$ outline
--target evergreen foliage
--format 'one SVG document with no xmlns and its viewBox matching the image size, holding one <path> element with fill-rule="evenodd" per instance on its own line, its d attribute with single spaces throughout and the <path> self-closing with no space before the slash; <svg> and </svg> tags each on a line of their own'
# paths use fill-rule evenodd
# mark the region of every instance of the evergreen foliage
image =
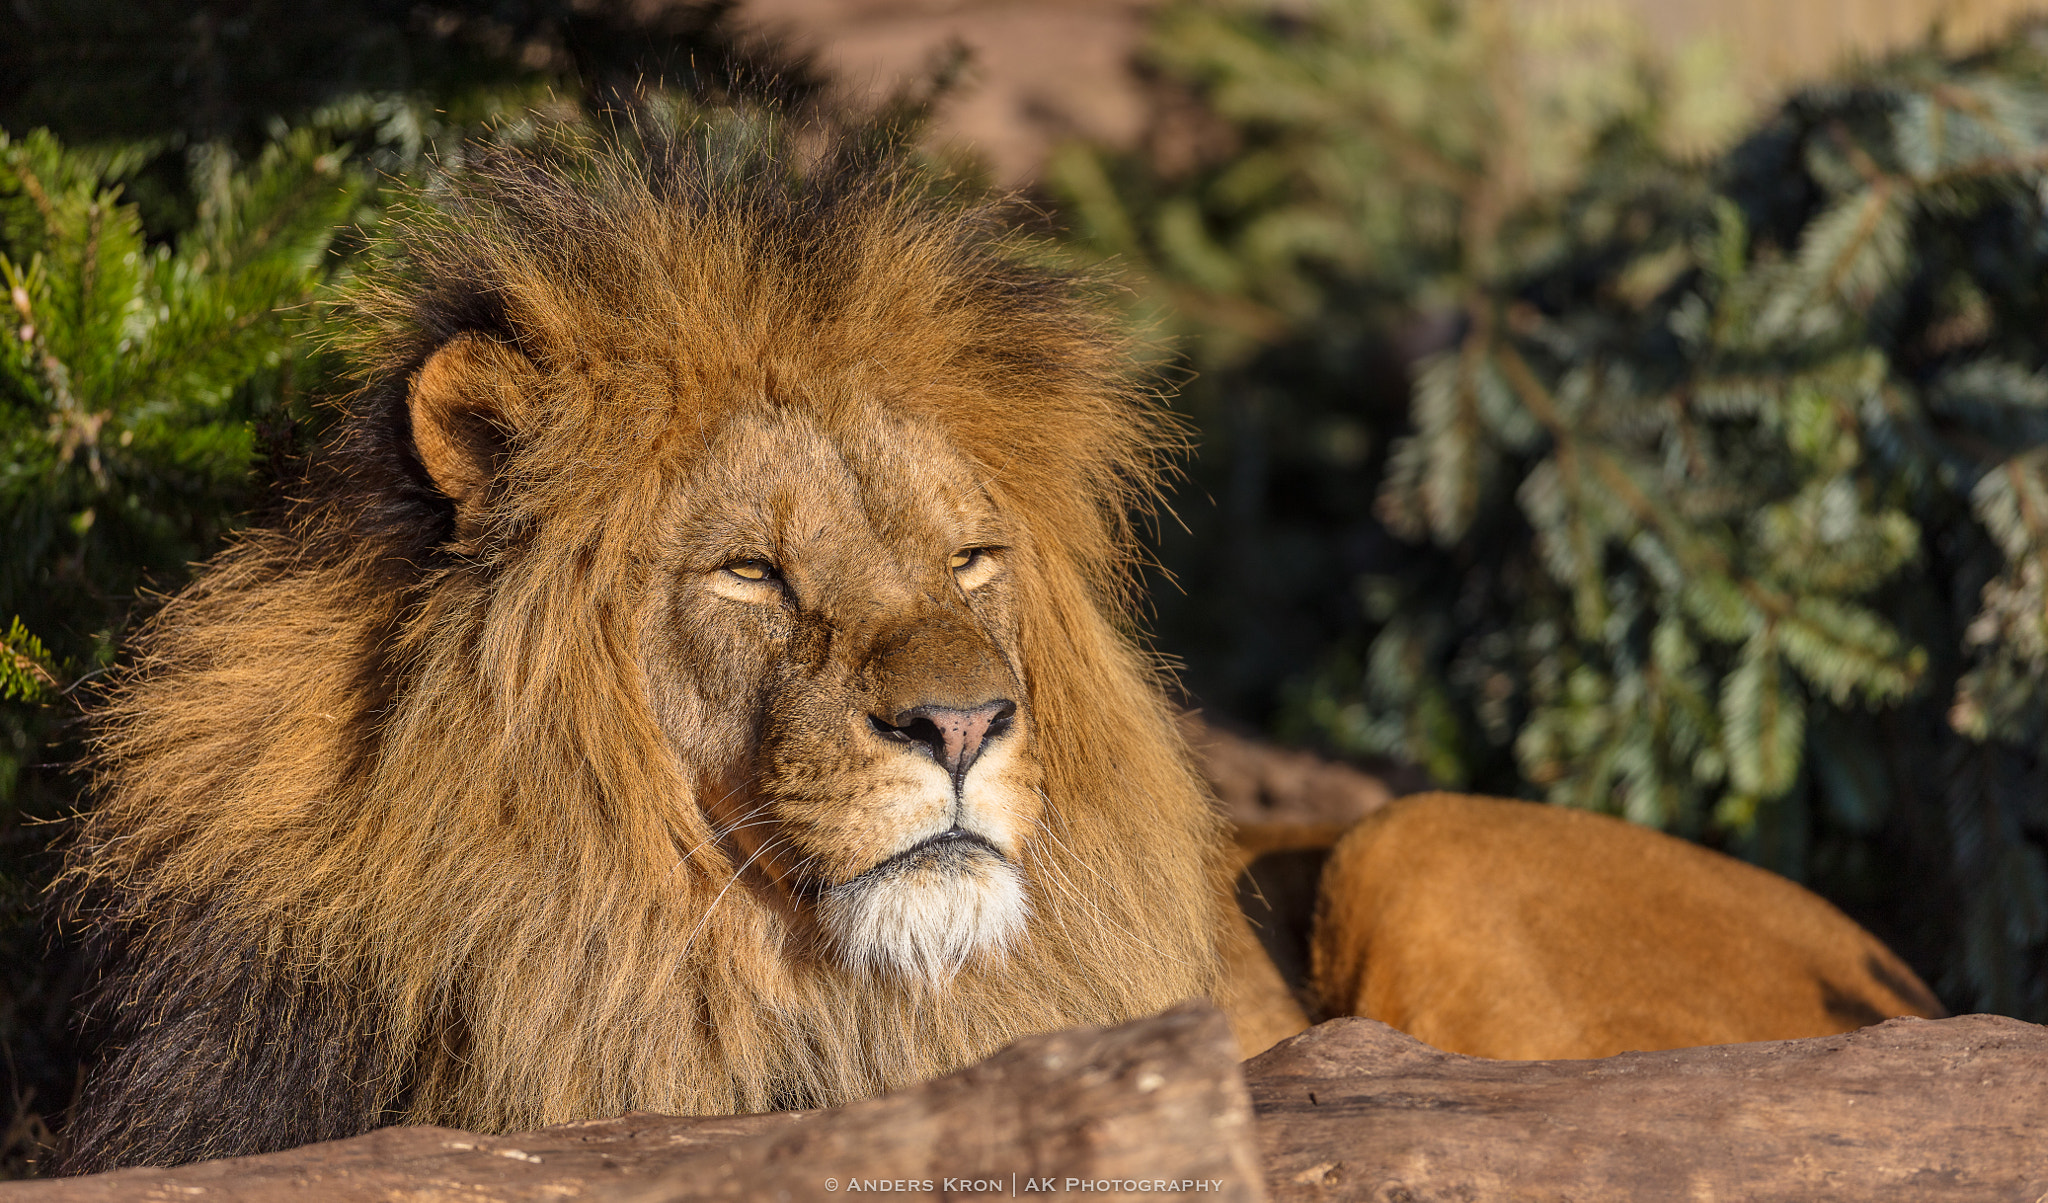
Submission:
<svg viewBox="0 0 2048 1203">
<path fill-rule="evenodd" d="M 72 151 L 44 132 L 0 140 L 0 271 L 8 301 L 0 333 L 0 611 L 10 622 L 0 649 L 0 938 L 10 965 L 0 990 L 0 1033 L 11 1054 L 18 1108 L 61 1106 L 74 1071 L 63 1048 L 72 981 L 65 958 L 43 958 L 30 912 L 46 868 L 41 859 L 47 821 L 71 809 L 76 788 L 60 765 L 78 752 L 70 738 L 74 688 L 106 663 L 148 584 L 173 582 L 263 499 L 265 455 L 281 461 L 294 414 L 304 416 L 303 384 L 324 376 L 318 351 L 293 337 L 287 311 L 306 302 L 331 269 L 330 245 L 339 225 L 357 216 L 364 183 L 342 150 L 304 129 L 267 146 L 253 162 L 237 165 L 223 149 L 197 182 L 197 220 L 174 243 L 152 242 L 118 182 L 147 154 Z M 0 1155 L 10 1164 L 34 1150 L 9 1146 Z M 31 1084 L 44 1098 L 22 1101 Z"/>
<path fill-rule="evenodd" d="M 252 418 L 287 403 L 302 353 L 288 338 L 282 308 L 302 303 L 323 274 L 337 225 L 353 215 L 357 187 L 340 153 L 306 130 L 271 146 L 207 197 L 196 225 L 171 245 L 149 243 L 134 207 L 119 197 L 120 156 L 69 153 L 46 133 L 0 142 L 0 275 L 9 291 L 10 319 L 0 341 L 0 510 L 9 554 L 0 559 L 0 610 L 20 616 L 66 655 L 103 661 L 110 622 L 151 572 L 175 571 L 207 550 L 250 504 L 249 475 L 257 450 Z"/>
<path fill-rule="evenodd" d="M 1539 71 L 1506 69 L 1540 31 L 1489 0 L 1331 0 L 1285 17 L 1238 4 L 1182 3 L 1164 20 L 1155 61 L 1194 92 L 1243 152 L 1172 177 L 1140 160 L 1071 155 L 1058 179 L 1084 242 L 1136 266 L 1142 295 L 1185 305 L 1186 329 L 1226 348 L 1194 354 L 1210 376 L 1195 404 L 1253 406 L 1315 354 L 1355 365 L 1299 407 L 1325 422 L 1349 414 L 1392 443 L 1354 468 L 1303 455 L 1300 475 L 1374 503 L 1377 526 L 1354 516 L 1350 627 L 1294 678 L 1287 719 L 1346 752 L 1397 755 L 1454 784 L 1599 809 L 1726 845 L 1831 894 L 1902 947 L 1955 1006 L 2048 1019 L 2048 292 L 2048 41 L 2029 29 L 1968 60 L 1925 49 L 1803 91 L 1729 152 L 1705 163 L 1674 155 L 1691 101 L 1618 41 L 1567 87 Z M 1405 431 L 1390 420 L 1358 352 L 1375 324 L 1404 336 L 1412 377 Z M 1341 563 L 1342 543 L 1305 550 Z"/>
<path fill-rule="evenodd" d="M 1618 126 L 1654 143 L 1693 144 L 1728 120 L 1726 90 L 1658 77 L 1613 18 L 1489 0 L 1353 0 L 1277 10 L 1261 3 L 1212 0 L 1162 9 L 1150 53 L 1167 115 L 1140 154 L 1112 155 L 1070 145 L 1047 173 L 1078 255 L 1116 261 L 1135 290 L 1140 315 L 1179 340 L 1197 374 L 1180 397 L 1204 436 L 1178 516 L 1161 531 L 1161 557 L 1173 580 L 1156 591 L 1162 642 L 1186 656 L 1186 682 L 1205 703 L 1245 716 L 1272 712 L 1282 679 L 1310 670 L 1355 623 L 1354 578 L 1407 560 L 1372 516 L 1372 481 L 1407 407 L 1403 360 L 1451 335 L 1465 295 L 1480 282 L 1552 251 L 1560 196 L 1582 178 L 1588 154 Z"/>
<path fill-rule="evenodd" d="M 12 619 L 7 634 L 0 638 L 0 700 L 43 701 L 61 690 L 48 650 L 34 634 L 28 631 L 18 616 Z"/>
</svg>

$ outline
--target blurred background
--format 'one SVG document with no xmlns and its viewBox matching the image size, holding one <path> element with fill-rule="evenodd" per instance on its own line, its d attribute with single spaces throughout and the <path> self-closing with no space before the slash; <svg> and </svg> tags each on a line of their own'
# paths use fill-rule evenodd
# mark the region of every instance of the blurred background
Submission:
<svg viewBox="0 0 2048 1203">
<path fill-rule="evenodd" d="M 0 1171 L 25 1173 L 78 1085 L 77 964 L 38 913 L 66 816 L 81 804 L 79 704 L 119 657 L 124 633 L 238 527 L 272 514 L 348 376 L 321 338 L 328 302 L 400 189 L 460 163 L 466 147 L 671 96 L 688 107 L 765 96 L 796 116 L 852 108 L 893 110 L 937 173 L 1013 197 L 1051 260 L 1109 279 L 1199 444 L 1153 532 L 1153 642 L 1209 721 L 1351 761 L 1403 790 L 1428 783 L 1614 812 L 1748 858 L 1817 889 L 1898 948 L 1952 1008 L 2048 1021 L 2048 77 L 2048 31 L 2024 0 L 555 0 L 15 0 L 0 19 L 0 909 Z"/>
</svg>

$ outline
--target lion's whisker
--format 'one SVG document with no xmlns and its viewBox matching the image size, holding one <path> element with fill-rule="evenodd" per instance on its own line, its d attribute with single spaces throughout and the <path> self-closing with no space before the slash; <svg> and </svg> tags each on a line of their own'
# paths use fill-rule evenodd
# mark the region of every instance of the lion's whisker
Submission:
<svg viewBox="0 0 2048 1203">
<path fill-rule="evenodd" d="M 732 886 L 756 860 L 776 844 L 782 837 L 778 835 L 766 841 L 733 872 L 703 914 L 675 958 L 677 962 L 685 961 L 697 935 L 701 932 Z"/>
<path fill-rule="evenodd" d="M 670 872 L 674 872 L 698 852 L 711 844 L 723 841 L 738 832 L 756 827 L 774 825 L 779 821 L 772 815 L 766 814 L 764 808 L 758 808 L 740 816 L 730 825 L 722 829 L 714 828 L 713 832 L 702 841 L 678 857 Z M 729 800 L 738 793 L 741 787 L 736 787 L 720 799 L 713 807 Z"/>
</svg>

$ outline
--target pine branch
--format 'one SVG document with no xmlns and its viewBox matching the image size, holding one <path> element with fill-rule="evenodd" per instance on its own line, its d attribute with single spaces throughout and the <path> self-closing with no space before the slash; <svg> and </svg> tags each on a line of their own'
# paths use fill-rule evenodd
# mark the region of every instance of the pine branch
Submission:
<svg viewBox="0 0 2048 1203">
<path fill-rule="evenodd" d="M 15 615 L 5 636 L 0 638 L 0 699 L 17 699 L 34 702 L 61 695 L 65 690 L 55 673 L 51 656 L 42 643 L 24 627 L 19 617 Z"/>
</svg>

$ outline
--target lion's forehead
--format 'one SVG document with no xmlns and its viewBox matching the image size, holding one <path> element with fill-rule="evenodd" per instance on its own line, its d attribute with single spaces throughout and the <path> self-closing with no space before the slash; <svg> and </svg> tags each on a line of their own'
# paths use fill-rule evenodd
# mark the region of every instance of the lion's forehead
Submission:
<svg viewBox="0 0 2048 1203">
<path fill-rule="evenodd" d="M 908 416 L 868 414 L 859 422 L 838 426 L 814 414 L 789 409 L 736 415 L 720 425 L 686 472 L 680 495 L 686 507 L 684 534 L 710 558 L 745 553 L 810 557 L 835 549 L 866 558 L 876 556 L 928 558 L 936 548 L 999 542 L 1004 532 L 1003 516 L 974 468 L 938 431 Z"/>
</svg>

